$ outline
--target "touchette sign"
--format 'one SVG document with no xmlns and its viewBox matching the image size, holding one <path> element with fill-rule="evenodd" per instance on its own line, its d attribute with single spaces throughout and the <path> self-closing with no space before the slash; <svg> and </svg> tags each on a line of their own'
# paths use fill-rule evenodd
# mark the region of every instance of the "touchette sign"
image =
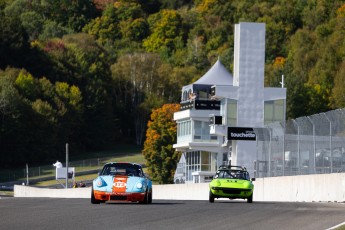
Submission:
<svg viewBox="0 0 345 230">
<path fill-rule="evenodd" d="M 255 141 L 256 139 L 256 135 L 253 129 L 254 128 L 240 127 L 228 127 L 228 140 L 242 140 Z"/>
</svg>

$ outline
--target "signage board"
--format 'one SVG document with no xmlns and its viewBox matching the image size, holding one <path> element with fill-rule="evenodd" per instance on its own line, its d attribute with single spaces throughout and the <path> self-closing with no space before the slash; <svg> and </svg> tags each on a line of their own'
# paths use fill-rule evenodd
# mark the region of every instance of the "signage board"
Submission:
<svg viewBox="0 0 345 230">
<path fill-rule="evenodd" d="M 228 127 L 228 140 L 242 140 L 255 141 L 256 139 L 256 134 L 253 129 L 254 128 L 242 127 Z"/>
<path fill-rule="evenodd" d="M 209 124 L 212 125 L 222 125 L 222 116 L 218 116 L 212 115 L 214 116 L 210 116 L 209 119 Z"/>
<path fill-rule="evenodd" d="M 56 168 L 56 180 L 62 179 L 66 179 L 66 167 L 62 167 L 60 168 Z M 75 174 L 75 168 L 73 167 L 69 167 L 68 170 L 68 179 L 73 179 Z"/>
</svg>

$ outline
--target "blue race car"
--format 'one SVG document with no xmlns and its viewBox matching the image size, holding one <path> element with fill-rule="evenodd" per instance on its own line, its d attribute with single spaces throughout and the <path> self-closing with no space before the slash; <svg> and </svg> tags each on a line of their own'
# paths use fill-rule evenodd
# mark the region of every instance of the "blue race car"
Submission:
<svg viewBox="0 0 345 230">
<path fill-rule="evenodd" d="M 120 163 L 112 162 L 104 165 L 102 170 L 99 175 L 93 182 L 91 194 L 91 203 L 96 204 L 103 203 L 107 201 L 130 202 L 138 202 L 144 204 L 152 204 L 152 181 L 146 177 L 141 166 L 141 165 L 133 163 Z"/>
</svg>

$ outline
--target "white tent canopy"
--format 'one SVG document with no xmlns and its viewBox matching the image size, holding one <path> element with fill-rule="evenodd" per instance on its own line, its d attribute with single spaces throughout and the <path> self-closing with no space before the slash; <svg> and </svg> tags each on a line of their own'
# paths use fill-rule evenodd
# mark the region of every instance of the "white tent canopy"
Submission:
<svg viewBox="0 0 345 230">
<path fill-rule="evenodd" d="M 233 85 L 233 78 L 232 74 L 228 71 L 220 61 L 219 58 L 216 63 L 211 67 L 207 73 L 203 75 L 200 79 L 193 83 L 193 84 L 212 85 Z"/>
<path fill-rule="evenodd" d="M 204 91 L 208 94 L 211 88 L 211 86 L 215 85 L 219 85 L 232 86 L 233 84 L 233 78 L 232 74 L 228 71 L 220 61 L 219 58 L 216 63 L 199 79 L 193 83 L 189 85 L 183 86 L 182 91 L 182 101 L 184 101 L 189 99 L 188 95 L 197 93 L 199 91 Z"/>
</svg>

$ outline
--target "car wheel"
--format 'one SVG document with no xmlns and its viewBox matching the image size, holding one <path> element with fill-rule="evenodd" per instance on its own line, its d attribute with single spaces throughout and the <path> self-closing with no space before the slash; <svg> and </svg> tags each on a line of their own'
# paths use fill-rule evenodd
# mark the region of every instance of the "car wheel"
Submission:
<svg viewBox="0 0 345 230">
<path fill-rule="evenodd" d="M 142 204 L 148 204 L 149 202 L 149 192 L 147 191 L 145 192 L 145 196 L 142 202 L 141 200 L 139 203 Z"/>
<path fill-rule="evenodd" d="M 211 191 L 210 189 L 209 194 L 209 201 L 210 203 L 214 203 L 214 200 L 215 198 L 212 192 Z"/>
<path fill-rule="evenodd" d="M 100 204 L 100 200 L 98 200 L 95 198 L 93 189 L 92 187 L 91 196 L 91 203 L 94 204 Z"/>
<path fill-rule="evenodd" d="M 149 194 L 148 200 L 148 204 L 152 204 L 152 189 L 151 192 Z"/>
<path fill-rule="evenodd" d="M 251 194 L 251 196 L 247 198 L 247 203 L 252 203 L 253 201 L 253 194 Z"/>
</svg>

